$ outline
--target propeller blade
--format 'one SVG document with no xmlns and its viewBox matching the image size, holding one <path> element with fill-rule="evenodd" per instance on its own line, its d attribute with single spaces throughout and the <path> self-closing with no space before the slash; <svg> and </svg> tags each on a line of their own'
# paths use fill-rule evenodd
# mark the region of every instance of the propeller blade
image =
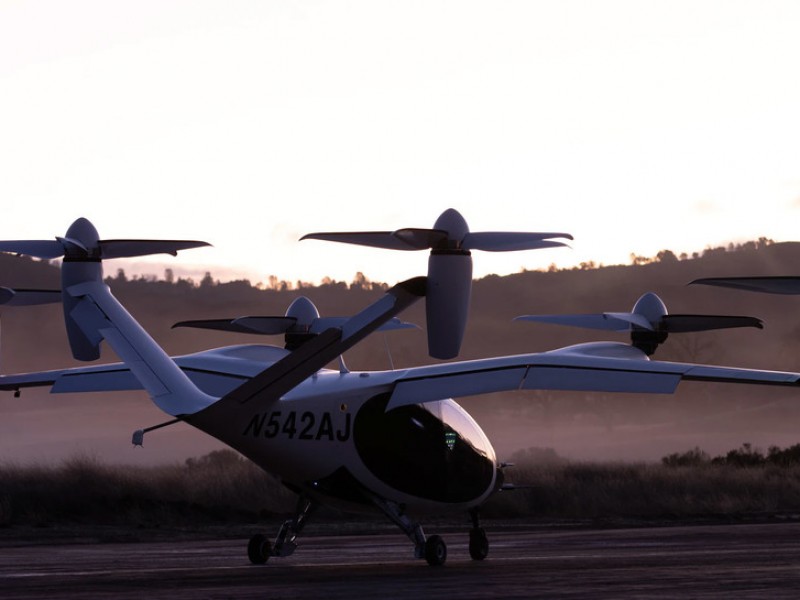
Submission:
<svg viewBox="0 0 800 600">
<path fill-rule="evenodd" d="M 189 240 L 150 240 L 128 239 L 115 239 L 111 240 L 99 240 L 102 259 L 107 259 L 142 256 L 157 254 L 169 254 L 175 256 L 181 250 L 210 246 L 208 242 Z"/>
<path fill-rule="evenodd" d="M 332 327 L 342 327 L 349 317 L 323 317 L 315 319 L 308 332 L 318 334 Z M 384 331 L 404 329 L 419 329 L 418 325 L 402 321 L 398 317 L 394 317 L 379 327 L 376 331 Z"/>
<path fill-rule="evenodd" d="M 68 246 L 72 246 L 80 252 L 80 253 L 89 254 L 89 250 L 87 246 L 84 242 L 79 239 L 72 237 L 61 237 L 57 236 L 55 239 L 63 245 L 65 254 L 71 250 Z"/>
<path fill-rule="evenodd" d="M 386 232 L 322 232 L 307 234 L 301 237 L 300 240 L 312 239 L 345 243 L 395 250 L 415 250 L 420 249 L 411 246 L 400 238 L 394 236 L 392 232 L 384 231 Z"/>
<path fill-rule="evenodd" d="M 56 240 L 18 240 L 14 241 L 0 241 L 0 252 L 7 252 L 26 255 L 42 259 L 50 259 L 59 258 L 64 255 L 64 245 L 60 242 Z"/>
<path fill-rule="evenodd" d="M 173 325 L 172 328 L 185 327 L 197 328 L 240 333 L 247 333 L 251 334 L 256 333 L 282 333 L 294 323 L 294 319 L 283 317 L 273 317 L 278 320 L 291 321 L 282 329 L 268 332 L 266 331 L 260 331 L 246 324 L 239 323 L 240 319 L 219 319 L 197 320 L 182 321 Z M 255 317 L 251 319 L 269 319 L 269 317 Z M 246 320 L 252 318 L 245 317 L 240 320 Z"/>
<path fill-rule="evenodd" d="M 632 325 L 649 330 L 653 329 L 651 324 L 640 315 L 629 313 L 600 313 L 595 314 L 551 315 L 526 315 L 514 318 L 514 320 L 523 320 L 601 330 L 625 332 L 630 330 Z"/>
<path fill-rule="evenodd" d="M 695 280 L 689 284 L 699 284 L 774 294 L 793 295 L 800 294 L 800 277 L 792 276 L 766 276 L 762 277 L 707 278 Z"/>
<path fill-rule="evenodd" d="M 554 241 L 547 241 L 551 238 L 563 238 L 571 240 L 574 238 L 570 234 L 564 233 L 506 232 L 476 232 L 467 234 L 462 242 L 463 248 L 487 251 L 508 251 L 529 250 L 553 247 L 566 246 L 566 243 Z"/>
<path fill-rule="evenodd" d="M 216 319 L 183 321 L 175 324 L 171 328 L 188 327 L 243 333 L 270 335 L 274 335 L 286 333 L 298 322 L 295 317 L 249 316 L 232 319 Z M 315 319 L 307 333 L 318 334 L 330 328 L 341 327 L 348 319 L 347 317 L 328 317 Z M 416 328 L 420 328 L 416 325 L 402 321 L 395 317 L 377 329 L 381 331 Z M 5 292 L 6 288 L 0 288 L 0 304 L 4 303 Z"/>
<path fill-rule="evenodd" d="M 704 331 L 730 328 L 747 327 L 752 327 L 763 329 L 763 322 L 759 319 L 753 317 L 743 316 L 692 315 L 671 314 L 663 316 L 660 325 L 661 330 L 671 333 Z"/>
<path fill-rule="evenodd" d="M 634 325 L 639 328 L 652 331 L 655 329 L 654 325 L 648 318 L 641 314 L 633 312 L 612 312 L 608 313 L 604 313 L 609 319 L 618 319 L 627 322 L 631 325 Z"/>
<path fill-rule="evenodd" d="M 60 303 L 62 299 L 61 290 L 55 290 L 14 289 L 4 287 L 0 287 L 0 304 L 12 306 L 21 306 L 36 305 L 54 303 Z"/>
<path fill-rule="evenodd" d="M 413 249 L 420 250 L 438 247 L 446 245 L 448 238 L 448 232 L 436 229 L 412 228 L 404 228 L 393 231 L 392 235 L 405 243 Z"/>
<path fill-rule="evenodd" d="M 286 332 L 296 325 L 297 321 L 296 317 L 278 316 L 248 316 L 232 319 L 234 324 L 243 328 L 249 333 L 255 333 L 267 335 L 274 335 L 281 334 Z"/>
</svg>

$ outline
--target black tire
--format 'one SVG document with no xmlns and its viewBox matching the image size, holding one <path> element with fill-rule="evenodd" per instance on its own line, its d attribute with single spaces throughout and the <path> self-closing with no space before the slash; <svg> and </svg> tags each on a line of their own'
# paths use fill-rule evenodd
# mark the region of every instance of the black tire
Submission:
<svg viewBox="0 0 800 600">
<path fill-rule="evenodd" d="M 268 560 L 271 553 L 271 546 L 269 541 L 263 534 L 255 534 L 249 541 L 247 550 L 249 559 L 252 564 L 259 565 L 265 564 Z"/>
<path fill-rule="evenodd" d="M 427 540 L 425 544 L 425 558 L 430 566 L 440 566 L 445 563 L 447 556 L 447 551 L 446 544 L 440 536 L 436 535 L 432 535 Z"/>
<path fill-rule="evenodd" d="M 488 556 L 489 548 L 489 542 L 484 529 L 478 527 L 470 530 L 469 549 L 470 557 L 474 560 L 483 560 Z"/>
</svg>

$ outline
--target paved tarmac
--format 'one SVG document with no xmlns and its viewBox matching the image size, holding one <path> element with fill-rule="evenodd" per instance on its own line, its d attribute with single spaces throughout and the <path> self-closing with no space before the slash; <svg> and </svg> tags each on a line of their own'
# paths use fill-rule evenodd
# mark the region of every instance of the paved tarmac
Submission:
<svg viewBox="0 0 800 600">
<path fill-rule="evenodd" d="M 411 545 L 402 534 L 303 538 L 295 555 L 257 567 L 247 561 L 244 541 L 203 541 L 30 545 L 18 541 L 0 546 L 0 599 L 27 598 L 199 599 L 246 598 L 336 599 L 341 598 L 432 598 L 454 600 L 477 598 L 800 598 L 800 523 L 694 526 L 593 530 L 542 530 L 490 532 L 491 552 L 483 563 L 469 560 L 465 531 L 443 536 L 448 544 L 448 564 L 435 568 L 411 558 Z"/>
</svg>

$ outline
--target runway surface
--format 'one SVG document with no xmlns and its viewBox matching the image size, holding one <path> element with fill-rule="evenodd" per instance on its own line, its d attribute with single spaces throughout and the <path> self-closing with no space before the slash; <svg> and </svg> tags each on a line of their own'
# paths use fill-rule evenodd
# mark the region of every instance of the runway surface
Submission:
<svg viewBox="0 0 800 600">
<path fill-rule="evenodd" d="M 491 552 L 483 563 L 468 559 L 466 531 L 443 535 L 448 544 L 448 561 L 444 567 L 433 568 L 411 558 L 411 545 L 403 535 L 307 537 L 292 557 L 272 560 L 262 568 L 248 564 L 244 540 L 136 543 L 26 545 L 18 542 L 0 547 L 0 598 L 112 598 L 116 599 L 279 598 L 303 599 L 374 598 L 435 598 L 440 599 L 501 598 L 800 598 L 800 523 L 694 526 L 599 530 L 554 530 L 490 532 Z"/>
</svg>

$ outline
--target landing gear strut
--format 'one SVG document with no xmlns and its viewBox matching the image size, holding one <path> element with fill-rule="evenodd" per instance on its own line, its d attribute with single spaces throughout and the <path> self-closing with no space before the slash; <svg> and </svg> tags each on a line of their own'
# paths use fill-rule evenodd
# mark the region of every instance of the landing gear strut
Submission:
<svg viewBox="0 0 800 600">
<path fill-rule="evenodd" d="M 445 563 L 447 556 L 447 547 L 441 536 L 433 535 L 427 538 L 420 524 L 412 522 L 405 513 L 401 505 L 375 496 L 370 496 L 373 503 L 393 522 L 398 525 L 415 545 L 414 554 L 415 558 L 424 558 L 432 566 L 440 566 Z"/>
<path fill-rule="evenodd" d="M 265 564 L 270 556 L 276 556 L 283 557 L 291 555 L 297 547 L 296 538 L 303 528 L 309 516 L 313 513 L 317 506 L 313 501 L 303 496 L 299 496 L 294 517 L 284 522 L 273 544 L 262 534 L 255 534 L 248 543 L 248 556 L 252 564 Z"/>
<path fill-rule="evenodd" d="M 470 557 L 474 560 L 483 560 L 487 557 L 489 550 L 489 544 L 487 536 L 484 529 L 480 526 L 478 510 L 474 509 L 470 511 L 470 516 L 472 520 L 473 527 L 470 531 L 469 540 L 469 549 Z"/>
</svg>

